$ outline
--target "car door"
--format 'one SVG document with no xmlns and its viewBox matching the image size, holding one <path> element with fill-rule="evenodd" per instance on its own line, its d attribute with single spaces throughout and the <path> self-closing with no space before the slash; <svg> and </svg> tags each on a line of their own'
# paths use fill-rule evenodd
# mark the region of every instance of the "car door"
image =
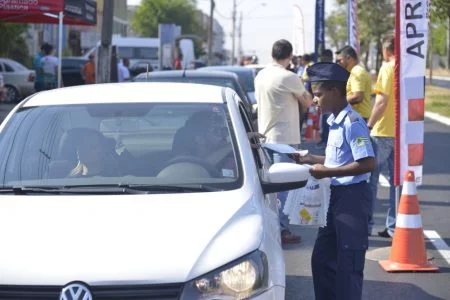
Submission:
<svg viewBox="0 0 450 300">
<path fill-rule="evenodd" d="M 253 147 L 252 151 L 256 166 L 258 171 L 258 175 L 261 181 L 265 181 L 267 178 L 268 170 L 271 165 L 271 161 L 268 154 L 266 150 L 261 147 L 257 147 L 255 150 Z M 264 194 L 264 198 L 265 206 L 269 211 L 272 221 L 278 224 L 278 202 L 276 194 L 272 193 L 273 194 Z M 255 132 L 247 112 L 244 105 L 240 99 L 238 100 L 239 106 L 239 111 L 243 122 L 246 129 L 247 133 L 251 132 Z M 253 144 L 259 145 L 260 141 L 255 138 L 250 141 Z M 276 227 L 279 225 L 274 225 L 272 227 Z M 238 98 L 237 94 L 234 96 Z"/>
</svg>

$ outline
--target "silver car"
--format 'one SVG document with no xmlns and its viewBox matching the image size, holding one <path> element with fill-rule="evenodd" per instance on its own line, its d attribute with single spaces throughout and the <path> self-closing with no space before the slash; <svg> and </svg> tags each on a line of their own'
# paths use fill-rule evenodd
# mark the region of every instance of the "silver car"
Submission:
<svg viewBox="0 0 450 300">
<path fill-rule="evenodd" d="M 34 93 L 35 91 L 34 87 L 35 75 L 35 71 L 31 70 L 27 68 L 23 65 L 18 62 L 11 59 L 5 58 L 0 58 L 0 72 L 3 76 L 4 84 L 7 91 L 7 95 L 3 102 L 18 102 L 23 98 Z"/>
</svg>

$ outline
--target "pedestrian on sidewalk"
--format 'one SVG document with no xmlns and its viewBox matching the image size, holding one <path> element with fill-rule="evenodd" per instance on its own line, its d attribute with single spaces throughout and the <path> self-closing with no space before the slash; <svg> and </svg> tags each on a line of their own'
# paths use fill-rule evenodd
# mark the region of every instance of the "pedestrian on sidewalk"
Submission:
<svg viewBox="0 0 450 300">
<path fill-rule="evenodd" d="M 311 97 L 305 88 L 300 78 L 294 73 L 287 70 L 292 58 L 293 49 L 291 43 L 286 40 L 278 40 L 273 45 L 272 51 L 273 63 L 261 70 L 255 78 L 255 92 L 258 108 L 258 131 L 265 136 L 267 143 L 275 143 L 288 144 L 296 148 L 300 143 L 299 112 L 299 101 L 303 107 L 309 107 L 312 103 Z M 279 211 L 281 227 L 281 236 L 283 244 L 290 243 L 296 243 L 300 242 L 300 237 L 291 233 L 288 227 L 289 223 L 288 217 L 284 215 L 282 211 L 287 198 L 287 192 L 277 194 L 280 201 Z M 286 154 L 273 153 L 273 162 L 293 162 Z"/>
<path fill-rule="evenodd" d="M 312 85 L 314 100 L 324 112 L 331 112 L 328 122 L 330 127 L 329 139 L 325 156 L 320 156 L 309 154 L 305 156 L 293 155 L 298 163 L 307 163 L 313 165 L 310 172 L 313 177 L 320 179 L 327 177 L 331 178 L 331 194 L 326 226 L 319 229 L 311 260 L 314 289 L 316 300 L 327 300 L 331 299 L 346 300 L 352 300 L 361 299 L 362 295 L 363 277 L 366 251 L 368 246 L 368 217 L 372 194 L 371 188 L 367 181 L 375 165 L 375 160 L 368 129 L 366 123 L 358 113 L 352 110 L 346 99 L 346 86 L 349 75 L 347 70 L 335 63 L 318 63 L 308 68 L 308 72 Z"/>
<path fill-rule="evenodd" d="M 42 90 L 49 90 L 57 88 L 58 61 L 58 58 L 54 54 L 54 47 L 49 44 L 43 44 L 43 52 L 44 56 L 41 59 L 39 69 L 43 79 L 43 83 Z"/>
<path fill-rule="evenodd" d="M 95 54 L 93 53 L 92 52 L 89 56 L 89 61 L 83 66 L 82 73 L 85 84 L 95 84 L 96 82 L 95 75 L 96 71 L 95 60 Z"/>
<path fill-rule="evenodd" d="M 44 82 L 44 77 L 41 68 L 41 61 L 44 56 L 44 50 L 48 45 L 49 44 L 46 43 L 42 44 L 40 50 L 33 59 L 32 66 L 32 67 L 35 71 L 36 77 L 35 75 L 35 80 L 34 87 L 36 92 L 39 92 L 43 90 Z"/>
<path fill-rule="evenodd" d="M 375 98 L 375 103 L 368 121 L 368 126 L 371 131 L 372 140 L 377 160 L 377 164 L 370 178 L 370 182 L 373 192 L 373 199 L 372 210 L 368 220 L 370 230 L 374 223 L 373 215 L 375 210 L 375 202 L 377 198 L 377 193 L 380 171 L 387 165 L 389 173 L 389 181 L 390 185 L 389 198 L 390 207 L 388 210 L 386 220 L 386 228 L 382 231 L 377 233 L 379 236 L 387 238 L 392 237 L 395 229 L 396 217 L 395 188 L 393 183 L 394 173 L 394 152 L 395 130 L 394 81 L 394 66 L 395 68 L 394 43 L 395 40 L 393 36 L 389 36 L 383 39 L 382 47 L 384 62 L 380 70 L 375 88 L 376 97 Z"/>
</svg>

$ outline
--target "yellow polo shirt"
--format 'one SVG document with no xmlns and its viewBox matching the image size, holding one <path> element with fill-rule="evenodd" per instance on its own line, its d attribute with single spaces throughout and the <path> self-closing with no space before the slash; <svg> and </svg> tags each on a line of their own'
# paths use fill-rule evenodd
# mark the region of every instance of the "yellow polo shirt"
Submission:
<svg viewBox="0 0 450 300">
<path fill-rule="evenodd" d="M 308 77 L 307 71 L 308 67 L 312 66 L 314 63 L 315 62 L 310 62 L 305 66 L 302 77 L 303 82 L 305 82 L 306 83 L 309 79 L 309 75 Z"/>
<path fill-rule="evenodd" d="M 385 111 L 383 115 L 374 126 L 371 132 L 371 136 L 382 137 L 395 137 L 395 102 L 394 79 L 394 70 L 395 62 L 391 60 L 390 62 L 384 63 L 380 69 L 377 81 L 375 88 L 375 93 L 380 94 L 380 93 L 384 94 L 388 96 L 388 103 Z"/>
<path fill-rule="evenodd" d="M 351 96 L 353 93 L 360 92 L 364 92 L 364 98 L 362 102 L 352 105 L 352 109 L 356 111 L 364 118 L 368 119 L 371 115 L 372 105 L 371 100 L 372 84 L 371 77 L 364 67 L 360 65 L 355 65 L 352 69 L 348 80 L 346 89 L 347 93 L 347 98 Z"/>
</svg>

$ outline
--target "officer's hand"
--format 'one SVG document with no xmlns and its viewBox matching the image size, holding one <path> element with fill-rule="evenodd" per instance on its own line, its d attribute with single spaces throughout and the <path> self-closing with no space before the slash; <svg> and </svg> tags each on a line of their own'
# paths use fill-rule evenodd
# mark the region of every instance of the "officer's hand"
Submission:
<svg viewBox="0 0 450 300">
<path fill-rule="evenodd" d="M 257 149 L 261 146 L 259 144 L 261 138 L 262 140 L 266 138 L 264 135 L 258 132 L 247 132 L 247 135 L 250 141 L 251 146 L 253 149 Z"/>
<path fill-rule="evenodd" d="M 320 179 L 328 177 L 326 174 L 327 170 L 327 168 L 321 164 L 314 164 L 309 171 L 312 176 L 317 179 Z"/>
<path fill-rule="evenodd" d="M 292 153 L 288 155 L 291 159 L 293 159 L 296 163 L 301 164 L 307 164 L 311 163 L 312 158 L 311 154 L 307 153 L 306 155 L 300 155 L 300 153 L 299 153 L 295 152 L 297 153 Z"/>
</svg>

